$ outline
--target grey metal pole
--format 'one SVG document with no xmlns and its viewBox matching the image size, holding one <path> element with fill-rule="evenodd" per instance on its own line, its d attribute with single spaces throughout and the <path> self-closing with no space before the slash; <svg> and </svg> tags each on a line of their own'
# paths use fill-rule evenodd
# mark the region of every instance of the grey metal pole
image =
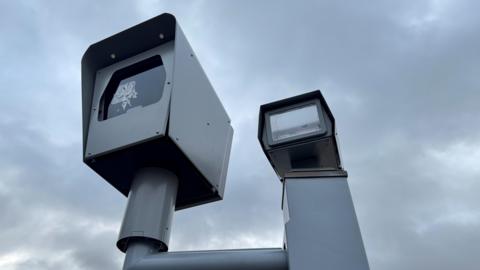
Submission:
<svg viewBox="0 0 480 270">
<path fill-rule="evenodd" d="M 285 242 L 287 249 L 289 270 L 314 270 L 321 269 L 344 270 L 350 269 L 363 270 L 370 270 L 353 204 L 348 184 L 347 177 L 313 177 L 288 178 L 284 179 L 284 195 L 283 206 L 285 221 Z"/>
<path fill-rule="evenodd" d="M 169 171 L 164 169 L 151 167 L 140 170 L 136 175 L 131 187 L 128 199 L 128 202 L 117 244 L 118 248 L 124 252 L 126 252 L 131 242 L 142 241 L 149 243 L 155 251 L 167 251 L 171 228 L 171 223 L 174 211 L 178 185 L 178 181 L 176 175 Z"/>
<path fill-rule="evenodd" d="M 128 249 L 126 262 L 123 270 L 157 270 L 161 269 L 176 270 L 272 270 L 288 270 L 286 251 L 279 249 L 254 249 L 232 250 L 206 251 L 176 252 L 168 252 L 153 254 L 148 244 L 138 242 L 132 245 L 134 254 L 130 254 L 131 248 Z"/>
<path fill-rule="evenodd" d="M 168 250 L 168 243 L 172 216 L 174 212 L 178 181 L 175 175 L 167 170 L 156 168 L 144 168 L 136 175 L 131 188 L 126 211 L 117 245 L 120 249 L 126 253 L 123 270 L 156 270 L 160 269 L 181 270 L 288 270 L 287 252 L 282 249 L 254 249 L 182 252 L 163 252 Z"/>
<path fill-rule="evenodd" d="M 126 252 L 123 268 L 123 270 L 129 270 L 134 269 L 137 263 L 143 258 L 148 255 L 156 253 L 155 246 L 153 243 L 149 243 L 147 240 L 143 239 L 132 240 L 128 245 L 128 248 Z"/>
</svg>

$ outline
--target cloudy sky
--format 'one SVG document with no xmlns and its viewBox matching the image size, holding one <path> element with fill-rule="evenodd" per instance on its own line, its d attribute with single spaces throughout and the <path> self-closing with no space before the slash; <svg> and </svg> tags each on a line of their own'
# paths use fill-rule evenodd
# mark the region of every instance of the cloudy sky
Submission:
<svg viewBox="0 0 480 270">
<path fill-rule="evenodd" d="M 303 1 L 170 1 L 152 0 L 130 1 L 17 1 L 0 1 L 0 269 L 12 270 L 33 269 L 120 269 L 124 255 L 115 246 L 126 199 L 82 163 L 81 134 L 80 59 L 88 45 L 159 14 L 169 12 L 176 16 L 231 118 L 235 133 L 224 201 L 180 211 L 175 214 L 171 250 L 182 250 L 267 247 L 281 247 L 283 236 L 281 201 L 281 186 L 263 154 L 256 138 L 258 105 L 316 89 L 322 90 L 336 118 L 351 190 L 371 269 L 477 269 L 480 264 L 480 112 L 480 20 L 478 3 L 458 0 L 406 1 Z"/>
</svg>

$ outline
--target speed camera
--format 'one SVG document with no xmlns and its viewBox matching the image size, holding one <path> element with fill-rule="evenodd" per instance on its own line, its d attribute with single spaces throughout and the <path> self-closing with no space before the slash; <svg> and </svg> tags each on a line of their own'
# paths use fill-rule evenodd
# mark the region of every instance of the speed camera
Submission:
<svg viewBox="0 0 480 270">
<path fill-rule="evenodd" d="M 228 115 L 225 110 L 176 20 L 171 14 L 163 14 L 91 45 L 82 57 L 83 156 L 84 162 L 125 196 L 129 193 L 135 173 L 146 167 L 156 167 L 168 169 L 178 177 L 179 184 L 175 208 L 180 209 L 221 199 L 223 195 L 233 132 Z"/>
<path fill-rule="evenodd" d="M 343 172 L 337 141 L 335 129 L 335 121 L 331 112 L 327 104 L 320 91 L 315 91 L 309 93 L 263 105 L 260 108 L 258 136 L 261 146 L 274 169 L 282 180 L 289 173 L 307 171 L 320 171 Z"/>
</svg>

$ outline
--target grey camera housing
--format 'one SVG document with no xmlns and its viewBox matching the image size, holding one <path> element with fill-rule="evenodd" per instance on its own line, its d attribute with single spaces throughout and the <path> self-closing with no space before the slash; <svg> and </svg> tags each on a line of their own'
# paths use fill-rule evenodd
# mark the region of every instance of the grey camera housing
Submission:
<svg viewBox="0 0 480 270">
<path fill-rule="evenodd" d="M 311 92 L 285 99 L 260 106 L 258 133 L 258 138 L 264 152 L 278 176 L 282 180 L 286 177 L 300 177 L 307 172 L 311 176 L 313 171 L 317 174 L 334 176 L 341 175 L 343 176 L 347 174 L 343 169 L 336 134 L 335 120 L 324 98 L 319 90 Z M 318 112 L 318 116 L 320 127 L 318 132 L 312 134 L 301 136 L 294 136 L 290 139 L 276 142 L 272 138 L 272 134 L 269 123 L 269 117 L 273 114 L 301 108 L 307 106 L 316 106 Z"/>
<path fill-rule="evenodd" d="M 174 172 L 179 180 L 176 209 L 181 209 L 213 201 L 222 199 L 224 190 L 233 132 L 228 116 L 175 18 L 170 14 L 162 14 L 90 46 L 82 58 L 83 160 L 84 162 L 123 194 L 128 197 L 132 180 L 136 172 L 143 167 L 162 167 Z M 161 66 L 164 70 L 164 83 L 153 86 L 162 91 L 160 99 L 153 104 L 131 108 L 124 113 L 111 118 L 102 119 L 100 111 L 107 87 L 117 72 L 159 55 L 161 59 Z"/>
</svg>

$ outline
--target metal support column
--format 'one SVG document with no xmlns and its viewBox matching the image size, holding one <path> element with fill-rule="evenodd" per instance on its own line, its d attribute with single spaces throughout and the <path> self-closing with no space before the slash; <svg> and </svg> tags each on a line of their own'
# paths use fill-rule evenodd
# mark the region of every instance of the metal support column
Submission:
<svg viewBox="0 0 480 270">
<path fill-rule="evenodd" d="M 153 168 L 144 168 L 137 173 L 131 187 L 128 199 L 128 202 L 117 244 L 118 248 L 124 252 L 126 252 L 131 242 L 138 241 L 150 242 L 156 251 L 167 251 L 170 235 L 172 218 L 175 208 L 175 204 L 178 186 L 178 181 L 176 175 L 166 169 Z"/>
<path fill-rule="evenodd" d="M 368 270 L 369 267 L 351 196 L 346 177 L 314 177 L 310 178 L 284 178 L 284 193 L 283 208 L 285 220 L 285 241 L 288 257 L 289 270 L 317 270 L 321 269 L 338 270 Z"/>
</svg>

